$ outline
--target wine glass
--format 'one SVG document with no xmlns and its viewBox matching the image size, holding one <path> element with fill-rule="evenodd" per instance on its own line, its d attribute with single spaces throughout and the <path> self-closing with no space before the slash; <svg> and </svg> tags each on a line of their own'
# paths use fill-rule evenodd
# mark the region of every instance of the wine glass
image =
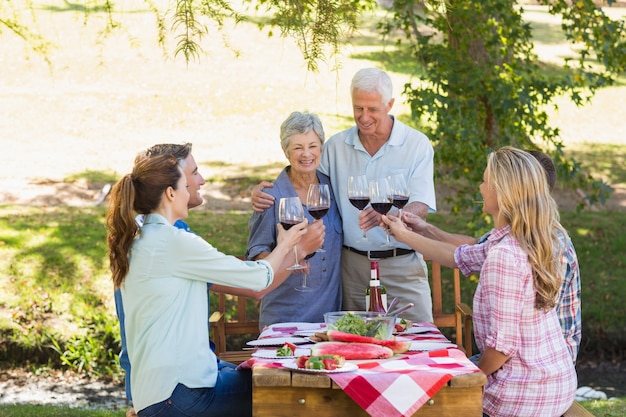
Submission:
<svg viewBox="0 0 626 417">
<path fill-rule="evenodd" d="M 392 204 L 399 209 L 399 218 L 401 218 L 402 212 L 403 207 L 408 203 L 410 193 L 407 181 L 404 174 L 394 174 L 388 177 L 388 180 L 390 185 L 393 198 Z"/>
<path fill-rule="evenodd" d="M 287 198 L 281 198 L 279 204 L 279 221 L 286 231 L 293 226 L 300 223 L 304 220 L 304 212 L 299 197 L 289 197 Z M 294 253 L 295 261 L 293 265 L 287 268 L 289 270 L 297 270 L 306 268 L 305 266 L 298 263 L 297 247 L 294 245 L 293 249 Z"/>
<path fill-rule="evenodd" d="M 370 201 L 367 176 L 363 175 L 358 175 L 356 176 L 349 176 L 348 183 L 348 197 L 351 204 L 360 211 L 363 211 Z M 363 234 L 361 242 L 367 240 L 366 232 L 363 229 Z"/>
<path fill-rule="evenodd" d="M 380 214 L 383 215 L 387 214 L 393 205 L 393 196 L 389 181 L 385 178 L 380 178 L 369 182 L 369 187 L 370 203 L 373 209 Z M 380 245 L 386 247 L 391 245 L 388 231 L 386 229 L 386 244 Z"/>
<path fill-rule="evenodd" d="M 330 208 L 331 201 L 330 196 L 330 190 L 328 184 L 310 184 L 307 195 L 307 209 L 310 215 L 317 220 L 322 219 L 327 213 Z M 316 252 L 326 252 L 323 247 L 316 250 Z"/>
<path fill-rule="evenodd" d="M 305 292 L 313 291 L 313 288 L 308 284 L 307 280 L 309 275 L 310 270 L 310 266 L 306 261 L 302 263 L 305 263 L 305 268 L 302 269 L 297 272 L 302 275 L 302 280 L 300 286 L 293 287 L 296 291 Z"/>
</svg>

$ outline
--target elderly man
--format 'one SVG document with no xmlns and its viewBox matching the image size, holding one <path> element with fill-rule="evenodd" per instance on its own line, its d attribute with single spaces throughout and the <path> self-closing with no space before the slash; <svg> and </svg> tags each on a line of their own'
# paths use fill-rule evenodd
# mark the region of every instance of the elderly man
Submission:
<svg viewBox="0 0 626 417">
<path fill-rule="evenodd" d="M 429 211 L 435 211 L 436 205 L 433 177 L 433 148 L 425 135 L 405 125 L 389 114 L 394 104 L 391 78 L 384 72 L 374 68 L 366 68 L 357 72 L 351 81 L 351 93 L 355 126 L 334 135 L 325 143 L 319 170 L 330 177 L 333 191 L 338 203 L 343 222 L 344 244 L 342 255 L 343 310 L 365 310 L 365 292 L 370 276 L 370 259 L 379 259 L 381 283 L 387 288 L 388 297 L 398 297 L 402 305 L 411 302 L 416 305 L 406 313 L 405 317 L 414 321 L 432 321 L 432 302 L 428 280 L 428 271 L 422 256 L 405 245 L 395 242 L 393 248 L 380 248 L 386 241 L 385 231 L 380 227 L 381 216 L 369 207 L 360 212 L 349 203 L 347 188 L 349 175 L 366 175 L 369 181 L 399 173 L 404 174 L 408 180 L 410 191 L 409 201 L 403 210 L 424 218 Z M 262 187 L 271 187 L 271 183 L 263 182 L 253 190 L 252 199 L 254 211 L 262 211 L 274 203 L 273 197 L 261 191 Z M 362 240 L 362 230 L 368 231 L 366 240 Z"/>
</svg>

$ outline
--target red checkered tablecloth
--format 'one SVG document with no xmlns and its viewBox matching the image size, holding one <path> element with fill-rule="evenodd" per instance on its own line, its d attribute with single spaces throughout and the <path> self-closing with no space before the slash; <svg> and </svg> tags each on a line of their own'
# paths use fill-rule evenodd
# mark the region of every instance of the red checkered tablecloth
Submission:
<svg viewBox="0 0 626 417">
<path fill-rule="evenodd" d="M 351 361 L 358 365 L 358 370 L 351 372 L 327 374 L 351 398 L 373 417 L 397 417 L 410 416 L 433 396 L 454 376 L 468 373 L 479 372 L 478 368 L 469 360 L 463 352 L 455 348 L 432 324 L 419 323 L 413 326 L 419 328 L 419 332 L 400 335 L 398 339 L 411 339 L 413 351 L 384 360 Z M 239 366 L 243 368 L 259 367 L 282 368 L 286 361 L 274 358 L 254 357 Z M 275 337 L 280 333 L 284 336 L 293 330 L 284 326 L 285 331 L 277 325 L 280 331 L 268 329 L 260 337 Z M 305 345 L 299 345 L 299 349 L 306 349 Z M 276 348 L 264 348 L 269 352 Z M 424 346 L 424 351 L 420 351 L 420 346 Z"/>
<path fill-rule="evenodd" d="M 328 375 L 349 396 L 373 417 L 394 417 L 411 416 L 454 376 L 469 373 L 480 371 L 459 349 L 450 348 L 407 355 L 400 359 L 364 362 L 358 364 L 359 369 L 354 372 L 332 374 Z"/>
</svg>

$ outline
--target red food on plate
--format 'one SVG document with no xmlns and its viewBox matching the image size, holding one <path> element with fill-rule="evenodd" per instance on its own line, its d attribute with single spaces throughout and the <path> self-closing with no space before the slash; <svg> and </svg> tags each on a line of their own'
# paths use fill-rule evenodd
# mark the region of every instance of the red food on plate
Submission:
<svg viewBox="0 0 626 417">
<path fill-rule="evenodd" d="M 338 362 L 337 360 L 333 358 L 334 359 L 328 358 L 324 358 L 326 359 L 322 359 L 322 363 L 323 363 L 326 370 L 334 370 L 337 368 Z"/>
<path fill-rule="evenodd" d="M 338 355 L 348 360 L 373 359 L 387 359 L 394 355 L 394 353 L 389 347 L 374 344 L 364 343 L 330 342 L 321 342 L 312 346 L 311 351 L 311 355 Z"/>
<path fill-rule="evenodd" d="M 306 362 L 308 361 L 309 357 L 310 356 L 301 356 L 297 358 L 296 359 L 296 364 L 298 368 L 305 368 Z"/>
<path fill-rule="evenodd" d="M 412 326 L 413 322 L 409 320 L 401 319 L 400 322 L 396 323 L 394 327 L 394 331 L 397 332 L 403 332 L 410 328 Z"/>
<path fill-rule="evenodd" d="M 342 367 L 345 363 L 345 359 L 338 355 L 318 355 L 314 356 L 301 356 L 296 358 L 295 363 L 298 369 L 302 369 L 315 370 L 326 371 L 324 370 L 332 371 Z"/>
</svg>

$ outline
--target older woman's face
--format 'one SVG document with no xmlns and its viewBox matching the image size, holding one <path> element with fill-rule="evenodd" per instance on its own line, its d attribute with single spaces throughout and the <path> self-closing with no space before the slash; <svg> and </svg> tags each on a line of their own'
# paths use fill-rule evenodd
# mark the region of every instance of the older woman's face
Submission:
<svg viewBox="0 0 626 417">
<path fill-rule="evenodd" d="M 319 165 L 322 148 L 321 142 L 319 138 L 312 130 L 307 133 L 293 135 L 289 141 L 286 154 L 292 168 L 291 169 L 298 173 L 308 173 L 315 172 Z"/>
</svg>

